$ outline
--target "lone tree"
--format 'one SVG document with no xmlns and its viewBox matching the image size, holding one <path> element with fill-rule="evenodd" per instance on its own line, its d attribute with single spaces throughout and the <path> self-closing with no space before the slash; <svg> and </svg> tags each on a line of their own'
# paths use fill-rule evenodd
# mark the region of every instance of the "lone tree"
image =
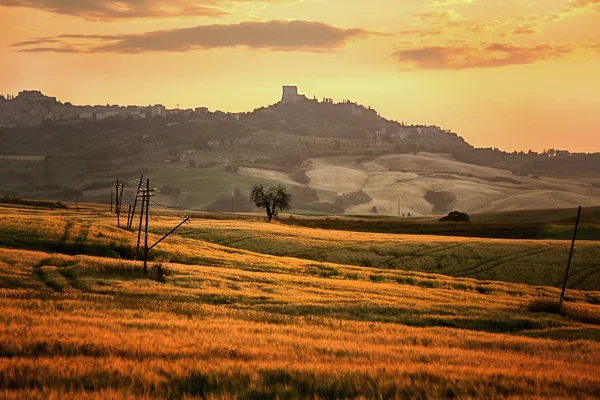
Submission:
<svg viewBox="0 0 600 400">
<path fill-rule="evenodd" d="M 254 185 L 250 195 L 250 200 L 259 208 L 265 208 L 269 222 L 280 213 L 279 212 L 291 209 L 290 205 L 291 195 L 287 192 L 286 188 L 280 185 L 275 187 L 271 185 L 267 191 L 262 185 Z"/>
</svg>

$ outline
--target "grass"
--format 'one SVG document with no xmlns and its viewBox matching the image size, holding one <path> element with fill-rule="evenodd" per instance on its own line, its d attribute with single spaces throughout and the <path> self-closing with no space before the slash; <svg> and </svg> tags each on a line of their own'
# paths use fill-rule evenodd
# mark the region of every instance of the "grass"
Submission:
<svg viewBox="0 0 600 400">
<path fill-rule="evenodd" d="M 181 229 L 177 234 L 185 239 L 207 241 L 229 247 L 278 256 L 290 256 L 318 262 L 337 263 L 390 270 L 407 270 L 440 274 L 457 277 L 470 277 L 480 279 L 561 287 L 571 242 L 554 240 L 514 240 L 432 236 L 401 235 L 349 232 L 304 228 L 250 221 L 228 221 L 196 220 L 192 226 Z M 573 261 L 569 288 L 590 289 L 600 289 L 600 249 L 594 241 L 579 241 L 577 245 Z M 166 232 L 166 226 L 161 229 L 158 221 L 154 232 Z"/>
<path fill-rule="evenodd" d="M 256 221 L 224 220 L 203 220 L 194 218 L 193 223 L 182 227 L 166 241 L 150 253 L 151 260 L 164 258 L 176 263 L 222 265 L 226 259 L 250 269 L 259 269 L 275 258 L 283 270 L 288 270 L 280 257 L 292 257 L 306 260 L 315 275 L 331 275 L 336 273 L 316 266 L 332 263 L 374 269 L 431 273 L 451 276 L 546 286 L 561 287 L 570 246 L 568 241 L 546 240 L 515 240 L 405 235 L 346 232 L 293 227 Z M 134 259 L 137 233 L 115 228 L 113 221 L 95 212 L 68 212 L 6 208 L 0 219 L 0 246 L 67 254 L 87 254 L 105 257 Z M 568 287 L 573 289 L 596 290 L 600 287 L 600 248 L 592 241 L 579 241 L 575 250 Z M 180 221 L 174 219 L 154 217 L 151 222 L 151 236 L 149 242 L 153 243 Z M 260 253 L 264 262 L 248 261 L 249 257 L 256 260 L 256 253 Z"/>
<path fill-rule="evenodd" d="M 397 234 L 437 235 L 484 238 L 523 239 L 545 239 L 566 240 L 571 239 L 573 235 L 574 223 L 566 222 L 541 223 L 535 222 L 488 222 L 456 223 L 446 222 L 442 223 L 418 218 L 411 220 L 404 220 L 395 218 L 371 216 L 356 216 L 351 218 L 345 217 L 323 217 L 282 219 L 281 222 L 288 225 L 320 229 Z M 578 238 L 582 240 L 600 240 L 600 223 L 589 223 L 583 220 L 578 231 Z"/>
<path fill-rule="evenodd" d="M 267 185 L 278 183 L 271 181 L 237 173 L 227 172 L 221 167 L 215 167 L 213 168 L 199 169 L 189 170 L 191 169 L 172 170 L 172 169 L 157 171 L 155 180 L 159 182 L 163 181 L 168 182 L 171 187 L 184 188 L 192 192 L 186 196 L 184 207 L 200 208 L 209 204 L 222 195 L 229 195 L 235 188 L 239 188 L 245 193 L 249 193 L 254 184 L 262 184 Z"/>
<path fill-rule="evenodd" d="M 22 248 L 15 249 L 3 242 L 0 257 L 0 398 L 68 398 L 224 398 L 228 399 L 365 398 L 592 398 L 600 396 L 599 372 L 600 328 L 596 320 L 529 310 L 537 298 L 558 298 L 559 288 L 458 277 L 399 269 L 361 266 L 265 254 L 223 246 L 188 237 L 173 236 L 160 245 L 147 275 L 142 272 L 142 262 L 80 253 L 71 255 L 34 249 L 38 237 L 46 237 L 46 243 L 70 243 L 79 238 L 82 253 L 113 242 L 131 244 L 134 234 L 114 228 L 114 221 L 104 214 L 8 209 L 1 216 L 2 241 L 9 237 Z M 193 220 L 195 230 L 219 232 L 239 225 L 242 231 L 273 238 L 291 236 L 292 227 L 246 222 Z M 600 313 L 600 291 L 567 290 L 567 306 L 597 317 Z M 298 229 L 297 245 L 308 248 L 319 240 L 328 246 L 337 240 L 342 248 L 348 233 Z M 366 235 L 367 250 L 360 255 L 375 254 L 390 238 L 385 235 Z M 153 227 L 160 231 L 173 224 L 173 220 L 153 220 Z M 441 237 L 429 243 L 426 237 L 412 239 L 439 250 Z"/>
</svg>

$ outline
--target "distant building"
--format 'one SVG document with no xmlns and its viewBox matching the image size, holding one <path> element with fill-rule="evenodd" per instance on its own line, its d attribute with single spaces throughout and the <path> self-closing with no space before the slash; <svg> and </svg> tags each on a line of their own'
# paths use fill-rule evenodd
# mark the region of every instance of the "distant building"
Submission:
<svg viewBox="0 0 600 400">
<path fill-rule="evenodd" d="M 166 115 L 166 110 L 165 106 L 158 104 L 160 105 L 155 105 L 150 107 L 150 113 L 152 117 L 165 117 Z"/>
<path fill-rule="evenodd" d="M 298 89 L 297 86 L 283 86 L 283 90 L 281 102 L 282 104 L 291 103 L 297 103 L 303 100 L 307 100 L 306 96 L 298 93 Z"/>
<path fill-rule="evenodd" d="M 27 91 L 26 90 L 19 92 L 19 93 L 16 98 L 18 100 L 25 100 L 41 102 L 56 102 L 56 97 L 50 97 L 43 95 L 41 91 Z"/>
<path fill-rule="evenodd" d="M 207 107 L 199 107 L 195 108 L 195 113 L 198 114 L 203 115 L 208 114 L 209 110 Z"/>
</svg>

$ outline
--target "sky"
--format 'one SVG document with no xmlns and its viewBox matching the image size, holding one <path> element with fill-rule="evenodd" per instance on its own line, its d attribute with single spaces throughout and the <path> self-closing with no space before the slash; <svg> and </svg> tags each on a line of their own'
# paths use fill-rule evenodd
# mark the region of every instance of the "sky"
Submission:
<svg viewBox="0 0 600 400">
<path fill-rule="evenodd" d="M 16 94 L 22 90 L 38 90 L 74 104 L 163 104 L 170 108 L 206 107 L 233 112 L 247 111 L 279 101 L 282 85 L 297 85 L 306 96 L 328 97 L 338 101 L 348 99 L 377 109 L 383 117 L 408 123 L 437 125 L 457 133 L 477 147 L 496 147 L 506 151 L 551 148 L 588 152 L 600 152 L 600 0 L 296 0 L 0 0 L 0 94 Z"/>
</svg>

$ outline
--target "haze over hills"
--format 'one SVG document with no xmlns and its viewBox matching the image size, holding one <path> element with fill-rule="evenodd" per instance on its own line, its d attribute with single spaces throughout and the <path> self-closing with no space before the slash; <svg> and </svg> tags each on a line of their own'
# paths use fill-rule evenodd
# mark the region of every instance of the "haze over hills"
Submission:
<svg viewBox="0 0 600 400">
<path fill-rule="evenodd" d="M 385 119 L 369 107 L 347 100 L 337 103 L 329 99 L 309 99 L 292 86 L 285 86 L 280 102 L 245 113 L 210 112 L 207 107 L 185 110 L 168 110 L 163 106 L 74 106 L 36 92 L 23 92 L 14 98 L 0 97 L 0 195 L 71 200 L 75 194 L 87 201 L 109 202 L 110 186 L 118 176 L 130 184 L 143 173 L 161 190 L 158 200 L 172 206 L 229 211 L 248 211 L 246 193 L 253 184 L 283 184 L 294 191 L 294 212 L 408 215 L 442 214 L 454 209 L 467 212 L 480 212 L 599 205 L 600 201 L 600 154 L 577 154 L 551 149 L 542 153 L 504 152 L 497 149 L 476 149 L 454 133 L 434 125 L 414 125 Z M 230 193 L 239 188 L 242 193 L 234 199 Z"/>
</svg>

